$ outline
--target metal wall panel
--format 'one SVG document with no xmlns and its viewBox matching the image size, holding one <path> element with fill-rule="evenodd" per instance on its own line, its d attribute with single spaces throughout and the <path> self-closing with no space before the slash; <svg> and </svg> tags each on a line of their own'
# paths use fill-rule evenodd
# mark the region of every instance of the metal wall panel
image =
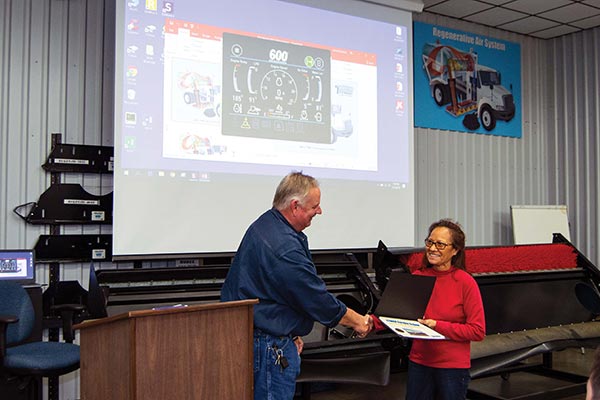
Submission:
<svg viewBox="0 0 600 400">
<path fill-rule="evenodd" d="M 547 112 L 548 127 L 546 131 L 549 147 L 549 167 L 553 172 L 549 181 L 548 194 L 551 202 L 568 205 L 572 241 L 595 265 L 599 265 L 599 256 L 600 241 L 598 234 L 600 226 L 599 160 L 600 152 L 600 29 L 594 29 L 554 39 L 548 43 L 546 63 L 550 71 L 548 86 L 551 94 Z"/>
<path fill-rule="evenodd" d="M 519 139 L 415 128 L 416 228 L 417 243 L 425 237 L 428 224 L 442 217 L 452 217 L 464 225 L 469 245 L 504 245 L 512 243 L 510 204 L 567 204 L 573 242 L 594 264 L 599 265 L 599 176 L 598 171 L 600 112 L 600 30 L 596 29 L 545 41 L 428 14 L 417 14 L 413 19 L 520 43 L 521 48 L 523 137 Z M 112 0 L 0 0 L 0 248 L 32 247 L 40 234 L 48 233 L 48 227 L 27 225 L 11 211 L 15 206 L 37 200 L 50 184 L 50 177 L 41 167 L 49 153 L 51 132 L 62 132 L 64 143 L 113 145 L 112 89 L 114 56 L 108 50 L 115 36 L 110 17 L 114 5 Z M 104 194 L 112 190 L 112 177 L 64 174 L 63 182 L 79 183 L 92 194 Z M 65 265 L 61 271 L 61 279 L 78 279 L 85 288 L 89 265 Z M 61 399 L 78 398 L 78 380 L 76 374 L 63 381 Z M 63 227 L 63 233 L 110 233 L 110 227 Z M 38 282 L 47 283 L 48 267 L 39 266 Z"/>
</svg>

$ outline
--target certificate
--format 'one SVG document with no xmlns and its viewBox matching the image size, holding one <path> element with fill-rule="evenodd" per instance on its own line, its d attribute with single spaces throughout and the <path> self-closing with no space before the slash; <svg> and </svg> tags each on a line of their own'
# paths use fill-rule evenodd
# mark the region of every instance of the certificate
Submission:
<svg viewBox="0 0 600 400">
<path fill-rule="evenodd" d="M 427 326 L 415 320 L 411 320 L 389 317 L 380 316 L 379 319 L 389 328 L 395 333 L 402 337 L 416 339 L 432 339 L 434 340 L 445 339 L 445 337 Z"/>
</svg>

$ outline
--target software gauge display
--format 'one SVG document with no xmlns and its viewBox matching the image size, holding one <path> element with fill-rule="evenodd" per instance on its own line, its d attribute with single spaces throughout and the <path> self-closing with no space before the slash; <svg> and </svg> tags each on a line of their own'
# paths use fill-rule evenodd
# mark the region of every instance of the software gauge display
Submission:
<svg viewBox="0 0 600 400">
<path fill-rule="evenodd" d="M 222 119 L 222 135 L 240 136 L 321 143 L 332 143 L 331 131 L 330 54 L 328 50 L 305 45 L 229 33 L 224 32 L 223 38 L 223 114 L 231 117 Z"/>
</svg>

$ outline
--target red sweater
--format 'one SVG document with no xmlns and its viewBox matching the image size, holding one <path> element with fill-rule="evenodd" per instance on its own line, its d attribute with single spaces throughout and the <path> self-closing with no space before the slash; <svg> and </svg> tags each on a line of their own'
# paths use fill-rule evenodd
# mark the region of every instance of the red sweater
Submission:
<svg viewBox="0 0 600 400">
<path fill-rule="evenodd" d="M 414 275 L 421 275 L 436 276 L 436 281 L 424 317 L 426 319 L 433 319 L 437 321 L 435 330 L 445 336 L 448 340 L 428 340 L 414 339 L 409 357 L 411 361 L 426 366 L 440 368 L 470 368 L 470 342 L 483 340 L 485 333 L 485 316 L 480 292 L 477 284 L 473 277 L 463 270 L 452 267 L 449 271 L 437 272 L 432 267 L 415 271 Z"/>
</svg>

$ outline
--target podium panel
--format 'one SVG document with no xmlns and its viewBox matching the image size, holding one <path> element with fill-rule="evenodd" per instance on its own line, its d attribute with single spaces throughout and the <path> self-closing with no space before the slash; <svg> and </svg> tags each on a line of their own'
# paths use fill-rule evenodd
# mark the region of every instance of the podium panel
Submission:
<svg viewBox="0 0 600 400">
<path fill-rule="evenodd" d="M 183 399 L 187 400 L 225 398 L 251 400 L 253 396 L 253 321 L 252 306 L 258 300 L 246 300 L 157 310 L 135 311 L 103 319 L 85 322 L 77 326 L 80 331 L 81 359 L 81 400 L 130 399 L 135 400 Z"/>
</svg>

